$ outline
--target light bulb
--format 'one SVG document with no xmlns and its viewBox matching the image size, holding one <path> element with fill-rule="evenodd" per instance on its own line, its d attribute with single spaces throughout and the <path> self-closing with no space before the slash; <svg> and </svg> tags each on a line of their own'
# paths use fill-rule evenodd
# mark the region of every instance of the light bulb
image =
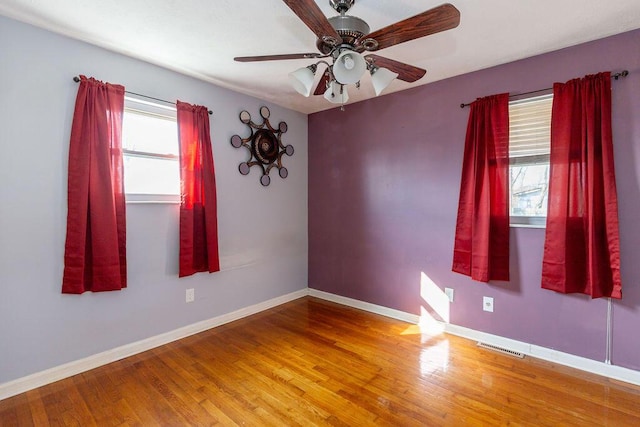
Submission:
<svg viewBox="0 0 640 427">
<path fill-rule="evenodd" d="M 355 66 L 355 62 L 351 55 L 345 55 L 343 58 L 344 67 L 348 70 L 352 70 Z"/>
</svg>

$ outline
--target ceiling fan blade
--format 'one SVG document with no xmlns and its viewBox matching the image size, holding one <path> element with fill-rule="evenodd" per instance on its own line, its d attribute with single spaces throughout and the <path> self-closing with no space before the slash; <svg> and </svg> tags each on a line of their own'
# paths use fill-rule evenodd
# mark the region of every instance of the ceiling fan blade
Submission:
<svg viewBox="0 0 640 427">
<path fill-rule="evenodd" d="M 426 70 L 404 63 L 383 57 L 374 54 L 370 54 L 365 56 L 366 59 L 372 59 L 374 64 L 379 67 L 386 68 L 398 74 L 397 79 L 412 83 L 420 79 L 426 74 Z"/>
<path fill-rule="evenodd" d="M 297 54 L 291 54 L 271 55 L 253 56 L 239 57 L 235 57 L 234 60 L 238 62 L 250 62 L 263 61 L 280 60 L 303 59 L 314 58 L 318 58 L 324 56 L 319 53 L 301 53 Z"/>
<path fill-rule="evenodd" d="M 415 39 L 457 27 L 460 21 L 460 12 L 452 5 L 447 3 L 427 11 L 378 30 L 362 38 L 367 39 L 372 38 L 378 42 L 378 50 Z"/>
<path fill-rule="evenodd" d="M 314 92 L 314 95 L 323 95 L 327 89 L 327 85 L 330 80 L 330 75 L 327 69 L 323 74 Z"/>
<path fill-rule="evenodd" d="M 337 43 L 341 41 L 341 37 L 333 27 L 314 0 L 284 0 L 284 2 L 308 27 L 320 40 L 333 41 L 333 43 Z"/>
</svg>

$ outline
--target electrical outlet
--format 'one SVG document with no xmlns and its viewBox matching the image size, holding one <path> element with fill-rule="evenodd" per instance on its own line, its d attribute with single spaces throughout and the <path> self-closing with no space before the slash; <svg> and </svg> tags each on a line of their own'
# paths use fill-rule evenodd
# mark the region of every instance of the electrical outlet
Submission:
<svg viewBox="0 0 640 427">
<path fill-rule="evenodd" d="M 449 301 L 452 302 L 454 301 L 454 289 L 445 287 L 444 290 L 445 295 L 447 296 Z"/>
<path fill-rule="evenodd" d="M 186 295 L 185 299 L 187 303 L 193 302 L 195 299 L 195 292 L 194 288 L 191 288 L 186 290 Z"/>
<path fill-rule="evenodd" d="M 485 297 L 487 296 L 483 297 L 483 310 L 489 312 L 493 312 L 494 310 L 494 299 L 491 297 Z"/>
</svg>

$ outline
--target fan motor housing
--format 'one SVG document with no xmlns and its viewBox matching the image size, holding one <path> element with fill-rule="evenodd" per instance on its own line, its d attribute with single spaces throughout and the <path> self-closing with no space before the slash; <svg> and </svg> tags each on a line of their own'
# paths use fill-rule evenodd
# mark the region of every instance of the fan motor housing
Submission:
<svg viewBox="0 0 640 427">
<path fill-rule="evenodd" d="M 370 26 L 363 20 L 354 16 L 341 15 L 328 18 L 329 22 L 342 38 L 342 44 L 347 44 L 353 47 L 358 39 L 370 33 Z M 328 43 L 322 39 L 318 39 L 317 43 L 317 47 L 322 54 L 327 54 L 331 53 L 335 46 Z"/>
</svg>

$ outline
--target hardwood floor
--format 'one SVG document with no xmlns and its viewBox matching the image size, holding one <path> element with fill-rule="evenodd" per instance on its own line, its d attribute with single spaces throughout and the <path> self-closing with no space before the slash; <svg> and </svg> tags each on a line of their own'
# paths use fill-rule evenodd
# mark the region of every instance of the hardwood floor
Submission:
<svg viewBox="0 0 640 427">
<path fill-rule="evenodd" d="M 420 334 L 416 327 L 399 321 L 307 297 L 264 312 L 8 399 L 0 401 L 0 426 L 126 426 L 243 425 L 258 426 L 321 425 L 352 426 L 375 425 L 412 426 L 523 425 L 640 426 L 640 388 L 529 358 L 523 360 L 478 348 L 473 342 L 453 336 Z"/>
</svg>

